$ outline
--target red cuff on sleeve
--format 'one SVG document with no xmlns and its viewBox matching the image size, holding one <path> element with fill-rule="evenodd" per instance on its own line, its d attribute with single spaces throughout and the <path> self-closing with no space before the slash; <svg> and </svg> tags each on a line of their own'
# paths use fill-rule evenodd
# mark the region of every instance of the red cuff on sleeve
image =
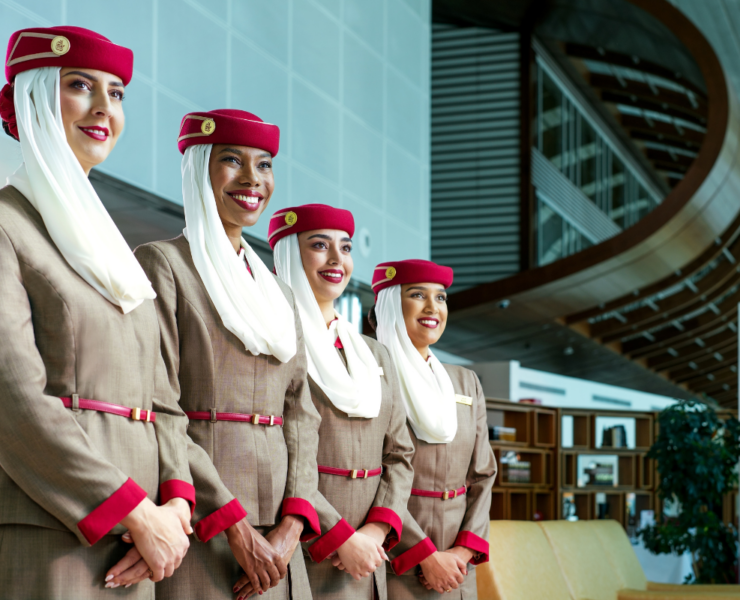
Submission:
<svg viewBox="0 0 740 600">
<path fill-rule="evenodd" d="M 386 551 L 390 550 L 400 541 L 402 533 L 402 521 L 396 513 L 391 509 L 380 507 L 373 507 L 369 512 L 365 523 L 380 522 L 390 524 L 391 529 L 384 542 L 383 546 Z"/>
<path fill-rule="evenodd" d="M 463 546 L 472 550 L 475 554 L 471 560 L 471 564 L 476 565 L 490 561 L 489 560 L 489 543 L 478 536 L 468 531 L 460 531 L 458 534 L 453 546 Z"/>
<path fill-rule="evenodd" d="M 133 479 L 129 478 L 121 487 L 79 522 L 77 526 L 87 541 L 92 545 L 96 543 L 123 519 L 148 495 Z"/>
<path fill-rule="evenodd" d="M 436 547 L 429 537 L 427 537 L 393 560 L 391 565 L 395 574 L 400 576 L 410 569 L 418 565 L 423 560 L 437 551 Z"/>
<path fill-rule="evenodd" d="M 307 542 L 321 535 L 319 518 L 313 506 L 307 501 L 301 498 L 287 498 L 283 500 L 282 509 L 282 516 L 290 515 L 304 518 L 305 522 L 303 531 L 300 538 L 300 542 Z"/>
<path fill-rule="evenodd" d="M 224 506 L 199 521 L 194 528 L 199 540 L 206 542 L 216 535 L 228 528 L 247 516 L 247 512 L 242 506 L 239 501 L 235 498 Z"/>
<path fill-rule="evenodd" d="M 174 498 L 182 498 L 189 502 L 191 509 L 191 518 L 194 511 L 196 502 L 194 486 L 181 480 L 171 479 L 160 484 L 160 504 L 164 505 L 170 500 Z"/>
<path fill-rule="evenodd" d="M 311 557 L 317 564 L 321 562 L 335 551 L 356 532 L 343 517 L 337 524 L 310 546 L 308 550 Z"/>
</svg>

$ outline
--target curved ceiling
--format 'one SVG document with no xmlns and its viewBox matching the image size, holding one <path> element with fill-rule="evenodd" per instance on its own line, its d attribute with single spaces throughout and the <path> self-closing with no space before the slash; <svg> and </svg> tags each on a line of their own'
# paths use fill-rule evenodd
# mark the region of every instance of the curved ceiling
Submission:
<svg viewBox="0 0 740 600">
<path fill-rule="evenodd" d="M 549 2 L 469 2 L 435 1 L 435 15 L 466 8 L 466 20 L 481 24 L 499 10 L 498 20 L 553 38 L 577 67 L 585 62 L 584 84 L 605 104 L 635 109 L 635 115 L 617 115 L 626 134 L 636 140 L 654 168 L 671 187 L 662 204 L 635 225 L 601 244 L 550 264 L 450 295 L 451 325 L 462 331 L 485 319 L 501 332 L 511 323 L 551 325 L 573 344 L 596 345 L 657 373 L 691 393 L 705 393 L 725 404 L 736 398 L 737 304 L 740 299 L 740 204 L 736 200 L 740 191 L 740 107 L 710 43 L 683 13 L 664 0 L 613 0 L 596 4 L 582 0 L 556 0 Z M 657 78 L 640 85 L 619 76 L 619 68 L 639 69 Z M 620 20 L 620 27 L 605 28 L 605 19 Z M 655 113 L 667 114 L 666 122 L 644 117 Z M 511 307 L 503 311 L 499 307 L 502 301 Z M 600 72 L 599 64 L 611 66 Z M 464 348 L 453 348 L 465 356 Z"/>
</svg>

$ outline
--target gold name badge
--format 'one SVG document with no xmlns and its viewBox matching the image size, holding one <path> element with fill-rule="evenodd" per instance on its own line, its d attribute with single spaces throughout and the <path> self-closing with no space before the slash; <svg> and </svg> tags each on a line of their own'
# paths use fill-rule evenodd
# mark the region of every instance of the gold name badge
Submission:
<svg viewBox="0 0 740 600">
<path fill-rule="evenodd" d="M 456 401 L 456 402 L 462 404 L 470 406 L 472 406 L 472 397 L 457 394 L 455 395 Z"/>
</svg>

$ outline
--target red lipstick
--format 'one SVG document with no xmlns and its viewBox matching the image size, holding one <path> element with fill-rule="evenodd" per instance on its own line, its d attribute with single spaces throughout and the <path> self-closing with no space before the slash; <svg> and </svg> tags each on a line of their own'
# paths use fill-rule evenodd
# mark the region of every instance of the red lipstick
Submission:
<svg viewBox="0 0 740 600">
<path fill-rule="evenodd" d="M 85 134 L 94 139 L 98 141 L 106 141 L 109 135 L 109 131 L 107 128 L 99 126 L 94 126 L 86 127 L 78 126 L 81 131 Z"/>
<path fill-rule="evenodd" d="M 327 269 L 320 272 L 319 271 L 319 275 L 327 281 L 331 283 L 337 284 L 342 282 L 344 275 L 343 271 L 335 269 Z"/>
<path fill-rule="evenodd" d="M 249 189 L 238 190 L 234 190 L 226 192 L 232 199 L 236 203 L 245 210 L 252 211 L 258 210 L 263 197 L 259 192 Z M 245 199 L 255 199 L 250 202 Z"/>
<path fill-rule="evenodd" d="M 433 329 L 437 328 L 439 325 L 439 320 L 435 318 L 429 317 L 424 317 L 417 320 L 421 325 L 428 328 Z"/>
</svg>

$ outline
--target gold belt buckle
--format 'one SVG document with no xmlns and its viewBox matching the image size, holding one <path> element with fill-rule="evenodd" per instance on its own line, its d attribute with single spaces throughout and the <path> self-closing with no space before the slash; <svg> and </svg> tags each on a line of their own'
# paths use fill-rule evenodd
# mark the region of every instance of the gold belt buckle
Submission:
<svg viewBox="0 0 740 600">
<path fill-rule="evenodd" d="M 364 477 L 362 478 L 367 479 L 368 475 L 368 470 L 366 467 L 364 470 Z"/>
<path fill-rule="evenodd" d="M 356 479 L 358 474 L 358 470 L 352 470 L 351 473 L 351 477 L 352 479 Z"/>
<path fill-rule="evenodd" d="M 252 423 L 256 425 L 260 424 L 259 423 L 260 415 L 258 414 L 254 414 L 252 418 Z"/>
<path fill-rule="evenodd" d="M 456 498 L 458 493 L 457 490 L 458 489 L 453 490 L 454 493 L 453 498 Z"/>
<path fill-rule="evenodd" d="M 275 419 L 274 415 L 271 415 L 269 425 L 272 426 L 274 425 L 274 421 Z"/>
<path fill-rule="evenodd" d="M 139 408 L 133 408 L 131 414 L 131 419 L 135 421 L 137 421 L 141 420 L 141 409 Z"/>
<path fill-rule="evenodd" d="M 442 500 L 448 500 L 449 498 L 449 491 L 445 491 L 442 496 Z"/>
</svg>

